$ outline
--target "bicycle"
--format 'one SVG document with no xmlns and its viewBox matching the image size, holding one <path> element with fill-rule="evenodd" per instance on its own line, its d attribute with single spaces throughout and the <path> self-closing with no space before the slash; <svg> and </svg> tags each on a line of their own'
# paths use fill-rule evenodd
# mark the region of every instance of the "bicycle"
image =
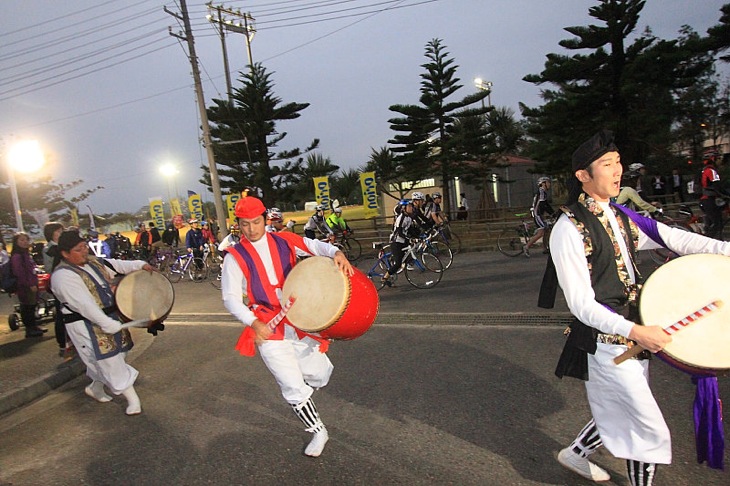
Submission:
<svg viewBox="0 0 730 486">
<path fill-rule="evenodd" d="M 216 250 L 215 246 L 207 243 L 205 243 L 203 252 L 202 259 L 211 272 L 215 273 L 219 273 L 221 269 L 223 259 L 220 255 Z"/>
<path fill-rule="evenodd" d="M 182 253 L 178 250 L 174 259 L 169 266 L 167 270 L 167 276 L 170 281 L 174 283 L 178 282 L 187 274 L 192 281 L 198 283 L 204 281 L 207 277 L 209 270 L 201 257 L 194 257 L 192 253 Z"/>
<path fill-rule="evenodd" d="M 345 230 L 339 235 L 340 239 L 335 244 L 340 248 L 347 257 L 350 262 L 355 261 L 361 256 L 362 252 L 361 244 L 358 240 L 351 236 L 352 232 Z"/>
<path fill-rule="evenodd" d="M 444 269 L 449 269 L 453 262 L 453 256 L 459 251 L 454 251 L 449 244 L 443 241 L 440 237 L 441 234 L 439 228 L 433 228 L 428 234 L 422 235 L 426 246 L 424 250 L 438 257 L 444 265 Z"/>
<path fill-rule="evenodd" d="M 497 242 L 497 246 L 499 251 L 506 256 L 511 257 L 515 257 L 524 253 L 524 247 L 537 230 L 532 228 L 533 223 L 523 218 L 528 215 L 526 213 L 515 214 L 515 216 L 522 218 L 520 224 L 516 227 L 503 230 L 498 237 Z M 547 234 L 543 236 L 544 242 Z"/>
<path fill-rule="evenodd" d="M 361 268 L 379 291 L 390 281 L 391 286 L 397 279 L 398 273 L 404 272 L 407 281 L 416 288 L 423 289 L 428 289 L 433 287 L 441 281 L 444 271 L 444 266 L 437 256 L 425 251 L 425 243 L 420 240 L 411 240 L 410 245 L 404 249 L 404 256 L 402 265 L 396 274 L 391 275 L 387 283 L 383 278 L 391 263 L 392 252 L 386 251 L 386 245 L 381 242 L 373 243 L 373 248 L 379 252 L 374 264 L 370 265 L 371 259 L 367 259 L 361 262 Z"/>
<path fill-rule="evenodd" d="M 449 222 L 448 221 L 436 226 L 432 229 L 435 233 L 434 239 L 432 241 L 439 239 L 450 248 L 453 254 L 458 254 L 461 250 L 462 246 L 460 237 L 451 230 Z"/>
</svg>

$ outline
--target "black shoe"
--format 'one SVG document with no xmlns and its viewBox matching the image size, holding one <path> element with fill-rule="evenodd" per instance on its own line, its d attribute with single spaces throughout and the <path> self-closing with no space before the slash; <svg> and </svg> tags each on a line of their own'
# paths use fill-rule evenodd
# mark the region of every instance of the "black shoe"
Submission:
<svg viewBox="0 0 730 486">
<path fill-rule="evenodd" d="M 27 338 L 35 337 L 39 337 L 43 336 L 45 330 L 35 327 L 37 328 L 32 328 L 26 329 L 25 336 Z"/>
</svg>

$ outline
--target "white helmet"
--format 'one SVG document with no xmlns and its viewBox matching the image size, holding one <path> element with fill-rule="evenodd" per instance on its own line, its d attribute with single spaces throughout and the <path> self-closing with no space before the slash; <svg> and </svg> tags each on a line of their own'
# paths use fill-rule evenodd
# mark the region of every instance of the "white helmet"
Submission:
<svg viewBox="0 0 730 486">
<path fill-rule="evenodd" d="M 637 172 L 641 169 L 645 167 L 643 164 L 639 163 L 633 163 L 629 165 L 629 171 Z"/>
<path fill-rule="evenodd" d="M 283 215 L 279 209 L 277 208 L 272 208 L 268 210 L 268 218 L 273 221 L 283 221 Z"/>
<path fill-rule="evenodd" d="M 419 192 L 413 192 L 411 198 L 413 200 L 425 200 L 425 197 L 423 193 Z"/>
<path fill-rule="evenodd" d="M 537 183 L 538 187 L 539 186 L 546 182 L 551 182 L 551 178 L 546 176 L 538 178 Z"/>
<path fill-rule="evenodd" d="M 342 208 L 338 207 L 337 207 L 332 211 L 337 214 L 341 214 L 342 212 Z"/>
<path fill-rule="evenodd" d="M 315 211 L 317 212 L 322 211 L 324 211 L 324 206 L 322 205 L 316 205 L 315 207 Z"/>
</svg>

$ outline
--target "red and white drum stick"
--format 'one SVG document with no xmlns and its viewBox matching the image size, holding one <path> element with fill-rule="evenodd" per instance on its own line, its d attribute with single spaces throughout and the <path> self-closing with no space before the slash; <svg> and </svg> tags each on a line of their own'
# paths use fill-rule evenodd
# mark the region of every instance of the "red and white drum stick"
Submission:
<svg viewBox="0 0 730 486">
<path fill-rule="evenodd" d="M 678 321 L 664 328 L 663 329 L 666 334 L 671 335 L 677 332 L 701 318 L 717 310 L 723 306 L 723 302 L 720 300 L 716 300 Z M 632 347 L 614 359 L 614 363 L 618 365 L 624 361 L 635 356 L 645 349 L 641 345 L 637 344 Z"/>
<path fill-rule="evenodd" d="M 267 324 L 268 328 L 273 332 L 278 324 L 284 319 L 289 311 L 296 300 L 296 296 L 291 295 L 288 299 L 283 305 L 279 313 L 270 320 Z"/>
</svg>

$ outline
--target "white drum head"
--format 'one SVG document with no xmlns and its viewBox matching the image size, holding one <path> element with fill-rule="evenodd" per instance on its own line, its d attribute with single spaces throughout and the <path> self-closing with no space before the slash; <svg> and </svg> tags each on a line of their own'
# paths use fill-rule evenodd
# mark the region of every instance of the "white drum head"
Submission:
<svg viewBox="0 0 730 486">
<path fill-rule="evenodd" d="M 166 277 L 158 272 L 149 272 L 145 270 L 139 270 L 124 276 L 117 287 L 115 293 L 116 304 L 120 314 L 128 320 L 148 319 L 153 320 L 164 319 L 171 312 L 174 302 L 174 290 L 172 285 Z"/>
<path fill-rule="evenodd" d="M 714 301 L 722 301 L 722 307 L 681 329 L 671 336 L 673 340 L 663 351 L 671 357 L 685 364 L 699 368 L 715 370 L 730 370 L 730 266 L 730 257 L 706 254 L 684 256 L 673 260 L 658 268 L 648 279 L 641 294 L 640 311 L 644 324 L 666 327 L 695 312 Z"/>
<path fill-rule="evenodd" d="M 296 300 L 287 314 L 288 320 L 297 328 L 306 332 L 319 332 L 331 326 L 342 316 L 348 305 L 350 294 L 350 283 L 346 276 L 338 270 L 331 258 L 315 256 L 304 259 L 294 267 L 287 277 L 282 290 L 284 303 L 292 295 L 296 295 Z"/>
</svg>

